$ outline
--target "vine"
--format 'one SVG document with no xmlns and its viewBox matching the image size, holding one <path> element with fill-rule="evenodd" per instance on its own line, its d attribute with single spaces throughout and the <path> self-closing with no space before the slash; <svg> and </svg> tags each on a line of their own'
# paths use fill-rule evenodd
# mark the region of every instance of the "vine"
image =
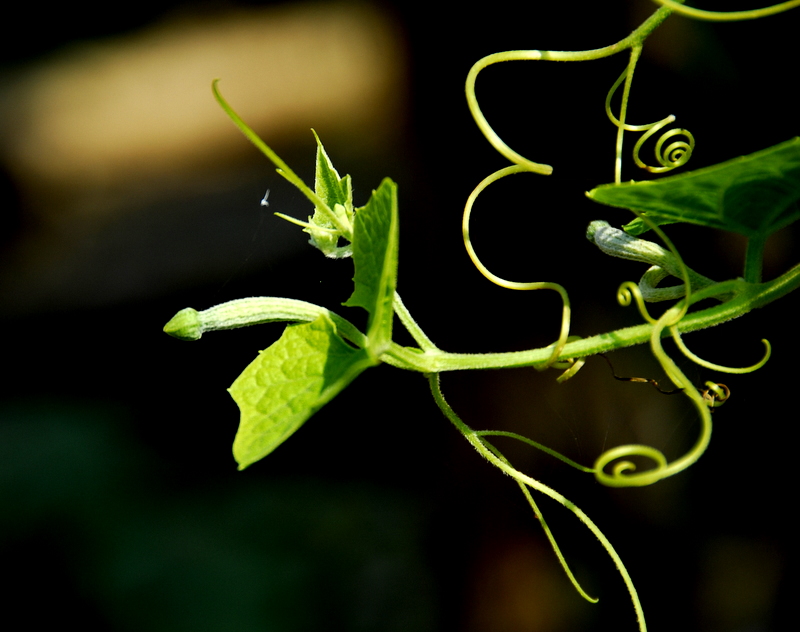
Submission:
<svg viewBox="0 0 800 632">
<path fill-rule="evenodd" d="M 707 381 L 701 392 L 663 349 L 662 338 L 670 336 L 683 356 L 703 368 L 728 373 L 747 373 L 761 368 L 768 361 L 772 346 L 764 339 L 765 353 L 759 362 L 743 368 L 730 368 L 702 359 L 688 349 L 680 334 L 715 326 L 772 302 L 800 287 L 800 264 L 770 282 L 761 282 L 762 249 L 768 235 L 800 218 L 800 138 L 715 166 L 654 181 L 622 183 L 622 149 L 624 132 L 643 133 L 633 147 L 632 161 L 639 168 L 659 174 L 684 166 L 691 157 L 695 138 L 684 128 L 665 129 L 676 121 L 673 115 L 643 126 L 626 123 L 634 72 L 647 37 L 674 12 L 698 19 L 725 21 L 761 18 L 799 6 L 798 0 L 752 11 L 723 14 L 694 9 L 669 0 L 655 0 L 661 6 L 629 36 L 607 47 L 584 51 L 511 51 L 492 54 L 476 62 L 466 78 L 466 98 L 475 122 L 491 145 L 512 164 L 484 177 L 466 201 L 461 229 L 467 253 L 480 272 L 493 283 L 512 290 L 551 290 L 560 294 L 563 318 L 556 340 L 545 347 L 517 352 L 476 354 L 444 352 L 428 337 L 406 307 L 396 290 L 398 258 L 398 205 L 396 184 L 385 178 L 363 207 L 354 207 L 350 176 L 340 177 L 315 133 L 317 148 L 315 181 L 313 191 L 254 133 L 223 98 L 214 80 L 213 96 L 239 129 L 313 205 L 313 214 L 305 221 L 275 213 L 304 228 L 312 244 L 330 258 L 352 257 L 355 270 L 353 293 L 344 305 L 363 308 L 370 314 L 365 333 L 346 319 L 322 307 L 288 298 L 260 297 L 240 299 L 199 311 L 187 307 L 176 314 L 163 330 L 183 340 L 197 340 L 206 332 L 277 321 L 290 322 L 280 339 L 259 354 L 229 389 L 242 414 L 233 454 L 242 470 L 273 451 L 317 411 L 365 370 L 381 362 L 425 375 L 432 395 L 440 410 L 483 458 L 516 480 L 564 570 L 581 597 L 596 602 L 576 581 L 530 490 L 549 496 L 573 513 L 597 538 L 615 564 L 629 592 L 641 632 L 647 628 L 634 583 L 613 546 L 589 517 L 560 493 L 516 469 L 487 438 L 499 436 L 518 440 L 612 487 L 644 487 L 681 472 L 701 458 L 712 437 L 712 411 L 730 397 L 728 386 Z M 527 159 L 507 145 L 492 128 L 480 109 L 475 89 L 479 72 L 493 64 L 509 61 L 589 61 L 629 51 L 628 65 L 606 94 L 605 111 L 617 129 L 613 182 L 586 193 L 592 201 L 632 210 L 635 219 L 618 230 L 600 219 L 590 224 L 585 236 L 605 254 L 649 265 L 639 282 L 620 284 L 617 299 L 622 306 L 636 304 L 643 324 L 583 338 L 570 334 L 571 305 L 566 290 L 557 283 L 508 281 L 495 275 L 481 262 L 470 240 L 470 221 L 475 201 L 488 186 L 505 177 L 519 173 L 552 174 L 552 166 Z M 656 447 L 636 444 L 619 445 L 600 454 L 590 468 L 515 432 L 470 429 L 446 401 L 440 387 L 439 375 L 445 371 L 529 366 L 563 370 L 558 382 L 574 377 L 589 357 L 645 342 L 674 388 L 667 391 L 655 379 L 618 377 L 609 361 L 615 379 L 651 383 L 663 393 L 679 393 L 688 398 L 700 417 L 700 432 L 692 448 L 672 462 Z M 689 268 L 661 226 L 682 222 L 741 233 L 749 240 L 742 278 L 717 282 Z M 402 347 L 392 340 L 394 315 L 415 340 L 417 347 Z M 648 166 L 640 157 L 641 146 L 660 132 L 654 149 L 657 166 Z M 739 183 L 744 180 L 762 194 L 762 207 L 748 208 L 749 195 Z M 675 300 L 658 318 L 649 314 L 646 303 Z M 713 298 L 715 305 L 692 311 L 694 304 Z M 622 86 L 618 114 L 612 111 L 612 100 Z M 633 458 L 650 461 L 650 468 L 638 470 Z M 652 231 L 664 246 L 639 237 Z M 670 277 L 679 285 L 658 287 Z"/>
</svg>

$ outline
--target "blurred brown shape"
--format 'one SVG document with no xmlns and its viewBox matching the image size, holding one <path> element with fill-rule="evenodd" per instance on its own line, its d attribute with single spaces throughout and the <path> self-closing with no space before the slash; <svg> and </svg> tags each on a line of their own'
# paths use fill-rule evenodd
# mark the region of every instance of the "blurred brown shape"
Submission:
<svg viewBox="0 0 800 632">
<path fill-rule="evenodd" d="M 211 79 L 221 78 L 221 89 L 242 117 L 272 143 L 284 141 L 313 126 L 340 132 L 359 130 L 358 139 L 372 139 L 390 129 L 401 105 L 403 64 L 397 34 L 387 16 L 367 4 L 334 3 L 291 5 L 263 10 L 237 11 L 217 17 L 182 17 L 124 37 L 81 44 L 24 74 L 4 91 L 3 159 L 18 179 L 33 190 L 49 184 L 69 189 L 116 185 L 119 181 L 152 178 L 161 179 L 208 162 L 211 156 L 242 150 L 241 138 L 231 132 L 231 124 L 210 95 Z"/>
</svg>

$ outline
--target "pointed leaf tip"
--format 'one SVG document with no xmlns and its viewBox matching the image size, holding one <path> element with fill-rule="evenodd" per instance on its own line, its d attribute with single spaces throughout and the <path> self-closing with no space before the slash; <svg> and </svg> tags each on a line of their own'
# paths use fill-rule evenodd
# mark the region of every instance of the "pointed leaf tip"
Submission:
<svg viewBox="0 0 800 632">
<path fill-rule="evenodd" d="M 354 292 L 344 305 L 362 307 L 370 313 L 367 336 L 371 353 L 376 357 L 382 353 L 391 341 L 393 317 L 393 301 L 397 278 L 399 229 L 398 220 L 397 185 L 387 177 L 372 194 L 367 204 L 356 212 L 353 247 L 353 256 L 355 268 Z"/>
</svg>

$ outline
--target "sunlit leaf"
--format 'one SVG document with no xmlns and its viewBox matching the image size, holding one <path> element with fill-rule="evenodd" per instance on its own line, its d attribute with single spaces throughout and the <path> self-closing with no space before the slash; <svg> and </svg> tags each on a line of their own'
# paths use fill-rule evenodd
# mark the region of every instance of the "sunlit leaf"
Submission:
<svg viewBox="0 0 800 632">
<path fill-rule="evenodd" d="M 240 423 L 233 447 L 234 456 L 241 470 L 269 454 L 290 436 L 312 415 L 340 392 L 361 372 L 376 363 L 365 350 L 352 348 L 340 338 L 331 320 L 324 314 L 312 322 L 287 326 L 281 338 L 259 354 L 235 381 L 228 390 L 240 409 Z"/>
</svg>

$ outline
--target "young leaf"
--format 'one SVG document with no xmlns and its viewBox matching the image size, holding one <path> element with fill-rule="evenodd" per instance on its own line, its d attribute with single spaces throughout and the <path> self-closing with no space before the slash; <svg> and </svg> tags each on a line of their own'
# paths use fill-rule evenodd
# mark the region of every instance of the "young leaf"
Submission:
<svg viewBox="0 0 800 632">
<path fill-rule="evenodd" d="M 317 143 L 315 182 L 315 193 L 331 208 L 338 204 L 342 205 L 352 215 L 353 210 L 352 197 L 352 188 L 349 175 L 341 179 L 328 156 L 316 132 L 312 129 Z"/>
<path fill-rule="evenodd" d="M 316 205 L 313 218 L 310 218 L 306 231 L 311 235 L 311 243 L 329 257 L 342 258 L 352 255 L 352 248 L 350 244 L 339 246 L 340 237 L 351 242 L 353 238 L 353 216 L 352 187 L 350 175 L 340 178 L 315 131 L 314 133 L 317 144 L 315 183 L 315 193 L 335 214 L 335 222 L 328 212 Z"/>
<path fill-rule="evenodd" d="M 767 149 L 706 168 L 654 181 L 602 185 L 587 193 L 588 197 L 603 204 L 639 211 L 658 225 L 680 222 L 686 222 L 739 233 L 751 238 L 763 238 L 800 218 L 800 136 Z M 638 218 L 623 227 L 628 234 L 639 235 L 650 229 L 645 222 Z"/>
<path fill-rule="evenodd" d="M 358 210 L 355 216 L 353 255 L 355 270 L 355 288 L 353 294 L 343 305 L 364 307 L 370 314 L 367 334 L 368 340 L 368 349 L 373 358 L 379 357 L 386 349 L 391 341 L 393 314 L 393 300 L 396 284 L 398 257 L 398 224 L 397 185 L 387 177 L 372 194 L 366 205 Z"/>
<path fill-rule="evenodd" d="M 315 412 L 339 393 L 362 371 L 376 363 L 365 350 L 352 348 L 340 338 L 332 321 L 325 315 L 309 323 L 287 326 L 281 338 L 262 352 L 233 383 L 229 391 L 239 407 L 241 415 L 239 428 L 234 441 L 233 454 L 241 469 L 264 457 L 286 440 Z"/>
</svg>

